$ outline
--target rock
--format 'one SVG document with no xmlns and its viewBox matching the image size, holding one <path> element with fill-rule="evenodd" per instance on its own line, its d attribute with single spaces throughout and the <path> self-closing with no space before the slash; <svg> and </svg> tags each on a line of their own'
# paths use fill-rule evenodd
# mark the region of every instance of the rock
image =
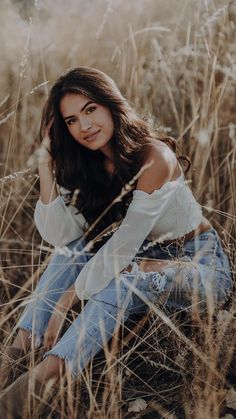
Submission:
<svg viewBox="0 0 236 419">
<path fill-rule="evenodd" d="M 129 403 L 128 412 L 139 412 L 143 410 L 147 407 L 147 404 L 145 400 L 140 398 L 137 399 Z"/>
</svg>

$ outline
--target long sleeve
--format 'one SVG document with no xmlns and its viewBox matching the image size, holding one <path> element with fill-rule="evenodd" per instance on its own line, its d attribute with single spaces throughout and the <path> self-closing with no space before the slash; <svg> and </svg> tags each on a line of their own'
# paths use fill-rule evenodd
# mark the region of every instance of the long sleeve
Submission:
<svg viewBox="0 0 236 419">
<path fill-rule="evenodd" d="M 119 274 L 122 270 L 128 266 L 138 251 L 143 242 L 168 206 L 174 203 L 176 197 L 178 182 L 172 181 L 163 185 L 160 189 L 156 190 L 151 194 L 138 190 L 133 190 L 133 198 L 129 206 L 126 214 L 118 229 L 113 235 L 85 265 L 78 276 L 75 283 L 75 290 L 78 296 L 81 300 L 90 298 L 90 297 L 106 287 L 111 280 Z"/>
<path fill-rule="evenodd" d="M 37 201 L 34 213 L 34 220 L 37 228 L 41 236 L 44 240 L 52 245 L 61 247 L 82 236 L 84 232 L 83 227 L 86 222 L 82 214 L 76 214 L 77 210 L 75 207 L 70 206 L 66 206 L 63 196 L 59 196 L 48 204 L 44 204 L 40 199 Z"/>
</svg>

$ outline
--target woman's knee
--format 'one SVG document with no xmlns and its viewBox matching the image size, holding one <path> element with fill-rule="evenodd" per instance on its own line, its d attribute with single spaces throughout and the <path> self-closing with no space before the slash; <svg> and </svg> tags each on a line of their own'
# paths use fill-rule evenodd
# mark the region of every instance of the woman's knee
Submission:
<svg viewBox="0 0 236 419">
<path fill-rule="evenodd" d="M 40 280 L 41 284 L 42 282 L 50 280 L 50 282 L 54 282 L 66 276 L 66 278 L 71 278 L 74 280 L 78 275 L 80 271 L 90 258 L 90 256 L 83 251 L 85 245 L 85 241 L 74 240 L 76 241 L 71 242 L 66 246 L 62 248 L 56 249 L 52 255 L 48 265 L 45 270 Z"/>
<path fill-rule="evenodd" d="M 107 287 L 96 294 L 92 297 L 91 301 L 95 302 L 97 308 L 100 302 L 101 309 L 107 305 L 110 305 L 118 310 L 120 308 L 128 308 L 128 306 L 132 305 L 132 293 L 127 284 L 120 280 L 114 278 L 107 286 Z M 131 274 L 120 274 L 128 280 L 132 277 L 134 280 L 134 276 Z"/>
</svg>

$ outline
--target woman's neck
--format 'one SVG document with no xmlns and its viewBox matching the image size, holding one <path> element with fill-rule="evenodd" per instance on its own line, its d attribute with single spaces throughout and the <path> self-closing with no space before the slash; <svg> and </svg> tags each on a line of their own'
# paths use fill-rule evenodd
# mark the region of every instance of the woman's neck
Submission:
<svg viewBox="0 0 236 419">
<path fill-rule="evenodd" d="M 113 176 L 115 170 L 115 166 L 113 162 L 110 160 L 106 158 L 105 157 L 103 164 L 105 171 L 111 176 Z"/>
<path fill-rule="evenodd" d="M 109 161 L 113 162 L 113 157 L 111 147 L 107 144 L 104 145 L 104 146 L 100 148 L 100 151 L 104 154 L 105 158 L 105 160 L 111 160 Z"/>
</svg>

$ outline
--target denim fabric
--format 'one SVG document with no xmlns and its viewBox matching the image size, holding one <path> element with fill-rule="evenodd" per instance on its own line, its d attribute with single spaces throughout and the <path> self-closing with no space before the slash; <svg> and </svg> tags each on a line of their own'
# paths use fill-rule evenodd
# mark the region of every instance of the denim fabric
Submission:
<svg viewBox="0 0 236 419">
<path fill-rule="evenodd" d="M 123 271 L 117 278 L 113 278 L 105 289 L 93 296 L 87 303 L 56 344 L 42 356 L 54 355 L 64 359 L 74 379 L 79 377 L 87 364 L 102 348 L 112 336 L 117 326 L 124 323 L 131 314 L 138 314 L 145 313 L 148 307 L 140 296 L 140 292 L 150 303 L 159 304 L 169 309 L 182 309 L 189 310 L 194 304 L 204 311 L 207 307 L 207 303 L 212 302 L 218 307 L 226 301 L 233 288 L 233 282 L 228 258 L 223 249 L 217 232 L 213 228 L 187 241 L 181 246 L 174 242 L 167 246 L 151 242 L 146 239 L 136 255 L 133 259 L 131 272 Z M 75 281 L 84 264 L 90 259 L 91 255 L 83 252 L 85 241 L 75 240 L 67 246 L 68 252 L 64 254 L 58 250 L 53 255 L 49 264 L 40 279 L 16 326 L 28 331 L 36 337 L 35 345 L 40 346 L 51 314 L 56 303 L 60 297 Z M 180 263 L 166 267 L 160 272 L 143 272 L 139 270 L 137 262 L 144 257 L 174 261 L 178 260 Z M 137 294 L 128 287 L 130 283 L 136 288 Z M 181 266 L 180 262 L 190 262 Z"/>
<path fill-rule="evenodd" d="M 140 256 L 159 259 L 184 261 L 191 262 L 192 268 L 186 267 L 185 269 L 174 267 L 164 269 L 162 277 L 165 276 L 165 305 L 169 308 L 185 309 L 187 305 L 191 304 L 193 292 L 197 291 L 200 299 L 199 304 L 199 309 L 206 307 L 207 299 L 212 297 L 214 302 L 219 305 L 224 303 L 232 292 L 233 286 L 233 280 L 229 261 L 228 257 L 223 249 L 219 236 L 214 228 L 204 232 L 180 245 L 174 242 L 168 246 L 156 245 L 146 241 L 143 243 L 144 251 L 140 249 Z M 159 293 L 158 288 L 154 285 L 160 281 L 160 275 L 153 274 L 154 290 Z"/>
</svg>

